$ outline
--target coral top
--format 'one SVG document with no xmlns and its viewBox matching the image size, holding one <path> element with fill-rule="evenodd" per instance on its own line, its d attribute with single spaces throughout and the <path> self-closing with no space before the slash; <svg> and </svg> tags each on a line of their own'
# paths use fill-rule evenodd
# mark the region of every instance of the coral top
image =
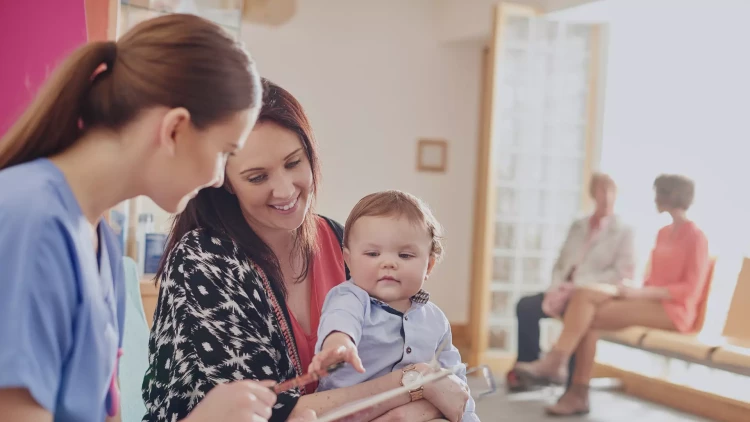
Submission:
<svg viewBox="0 0 750 422">
<path fill-rule="evenodd" d="M 310 309 L 310 318 L 311 334 L 306 333 L 293 314 L 289 311 L 290 320 L 303 373 L 306 373 L 314 355 L 317 338 L 317 330 L 319 323 L 323 304 L 326 296 L 333 287 L 345 281 L 344 261 L 341 246 L 336 235 L 329 225 L 322 217 L 318 217 L 317 245 L 318 251 L 312 261 L 310 271 L 311 294 Z M 305 391 L 314 392 L 317 386 L 317 382 L 309 385 Z"/>
<path fill-rule="evenodd" d="M 651 255 L 651 270 L 643 286 L 665 287 L 671 292 L 671 299 L 663 301 L 663 307 L 679 332 L 687 332 L 693 330 L 698 314 L 698 308 L 704 298 L 709 263 L 708 244 L 706 236 L 693 222 L 687 222 L 677 226 L 673 224 L 661 229 L 657 236 L 656 243 Z"/>
</svg>

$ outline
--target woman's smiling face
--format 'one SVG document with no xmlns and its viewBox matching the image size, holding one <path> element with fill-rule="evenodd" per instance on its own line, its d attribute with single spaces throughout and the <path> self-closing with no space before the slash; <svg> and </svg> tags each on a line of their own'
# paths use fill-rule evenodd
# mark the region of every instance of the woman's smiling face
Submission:
<svg viewBox="0 0 750 422">
<path fill-rule="evenodd" d="M 271 122 L 264 122 L 256 125 L 249 136 L 243 149 L 228 159 L 226 177 L 232 191 L 236 195 L 245 218 L 256 233 L 260 235 L 278 230 L 289 231 L 296 230 L 303 222 L 312 202 L 313 196 L 313 172 L 302 141 L 296 133 Z"/>
</svg>

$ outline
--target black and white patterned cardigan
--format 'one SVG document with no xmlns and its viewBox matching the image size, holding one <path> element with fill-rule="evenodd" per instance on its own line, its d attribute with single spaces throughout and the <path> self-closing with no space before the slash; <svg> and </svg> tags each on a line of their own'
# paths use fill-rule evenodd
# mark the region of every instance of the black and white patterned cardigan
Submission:
<svg viewBox="0 0 750 422">
<path fill-rule="evenodd" d="M 272 287 L 262 270 L 244 254 L 229 237 L 211 235 L 200 229 L 187 233 L 170 253 L 165 274 L 160 280 L 160 291 L 149 342 L 149 367 L 145 375 L 142 390 L 147 412 L 143 421 L 175 421 L 183 419 L 214 386 L 220 383 L 244 379 L 271 379 L 281 382 L 303 373 L 283 298 Z M 297 388 L 278 395 L 271 422 L 286 421 L 302 392 Z M 324 217 L 340 240 L 343 229 L 338 223 Z"/>
</svg>

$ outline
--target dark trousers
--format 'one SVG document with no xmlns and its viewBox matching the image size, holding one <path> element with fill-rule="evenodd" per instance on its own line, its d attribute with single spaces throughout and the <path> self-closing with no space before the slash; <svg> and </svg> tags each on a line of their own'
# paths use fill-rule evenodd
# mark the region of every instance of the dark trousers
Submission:
<svg viewBox="0 0 750 422">
<path fill-rule="evenodd" d="M 545 318 L 551 318 L 542 311 L 543 293 L 522 297 L 517 304 L 516 310 L 518 325 L 518 350 L 517 361 L 522 362 L 531 362 L 540 358 L 540 321 Z M 568 387 L 570 385 L 575 365 L 575 354 L 570 358 L 569 367 Z"/>
</svg>

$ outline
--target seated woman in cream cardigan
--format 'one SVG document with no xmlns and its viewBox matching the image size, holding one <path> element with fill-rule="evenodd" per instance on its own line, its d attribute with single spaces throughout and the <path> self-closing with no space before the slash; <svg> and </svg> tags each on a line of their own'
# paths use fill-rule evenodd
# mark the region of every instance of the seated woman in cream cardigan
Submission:
<svg viewBox="0 0 750 422">
<path fill-rule="evenodd" d="M 551 286 L 548 291 L 522 298 L 517 304 L 518 334 L 518 362 L 531 362 L 540 358 L 540 320 L 544 318 L 560 317 L 567 302 L 573 292 L 574 286 L 589 285 L 596 283 L 607 283 L 615 285 L 625 279 L 632 278 L 634 268 L 633 229 L 613 213 L 617 187 L 611 177 L 602 173 L 595 173 L 591 178 L 589 192 L 595 203 L 595 209 L 592 215 L 576 220 L 571 227 L 553 269 Z M 519 377 L 516 371 L 512 370 L 507 375 L 506 385 L 511 392 L 524 391 L 532 387 Z M 579 350 L 577 354 L 595 354 L 596 341 L 592 340 Z M 574 365 L 574 359 L 570 359 L 571 372 Z"/>
<path fill-rule="evenodd" d="M 659 212 L 669 212 L 674 222 L 659 231 L 651 257 L 650 271 L 641 288 L 634 288 L 622 283 L 615 288 L 576 288 L 567 306 L 563 317 L 564 329 L 551 351 L 543 358 L 530 363 L 518 363 L 514 369 L 521 377 L 537 382 L 559 381 L 567 377 L 567 362 L 571 355 L 591 341 L 592 331 L 597 329 L 614 330 L 634 326 L 641 326 L 671 331 L 686 332 L 693 329 L 698 316 L 698 307 L 704 298 L 709 266 L 708 244 L 705 234 L 685 215 L 694 198 L 694 184 L 690 179 L 679 175 L 660 175 L 654 182 L 656 206 Z M 585 354 L 586 361 L 582 362 L 583 356 L 579 355 L 571 386 L 555 405 L 547 408 L 548 413 L 556 415 L 568 415 L 585 413 L 589 411 L 588 386 L 594 354 Z"/>
</svg>

